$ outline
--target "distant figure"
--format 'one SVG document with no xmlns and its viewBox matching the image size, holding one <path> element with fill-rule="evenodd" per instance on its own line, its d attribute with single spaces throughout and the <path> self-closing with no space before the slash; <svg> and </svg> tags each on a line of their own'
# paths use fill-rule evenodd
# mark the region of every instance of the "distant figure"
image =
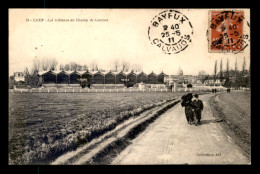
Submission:
<svg viewBox="0 0 260 174">
<path fill-rule="evenodd" d="M 217 91 L 216 87 L 214 90 L 214 93 L 218 92 Z"/>
<path fill-rule="evenodd" d="M 212 93 L 215 93 L 215 91 L 216 90 L 212 89 Z"/>
<path fill-rule="evenodd" d="M 185 111 L 186 119 L 188 124 L 192 124 L 193 121 L 194 123 L 194 114 L 195 116 L 193 109 L 195 108 L 192 101 L 193 96 L 192 93 L 188 93 L 188 94 L 182 96 L 181 101 L 182 108 L 183 107 L 185 107 Z"/>
<path fill-rule="evenodd" d="M 227 88 L 227 93 L 230 93 L 230 88 Z"/>
<path fill-rule="evenodd" d="M 195 125 L 201 124 L 200 123 L 201 118 L 203 107 L 204 109 L 203 103 L 202 101 L 198 99 L 198 94 L 196 94 L 194 95 L 195 99 L 193 102 L 193 104 L 195 108 L 194 107 L 195 117 Z"/>
</svg>

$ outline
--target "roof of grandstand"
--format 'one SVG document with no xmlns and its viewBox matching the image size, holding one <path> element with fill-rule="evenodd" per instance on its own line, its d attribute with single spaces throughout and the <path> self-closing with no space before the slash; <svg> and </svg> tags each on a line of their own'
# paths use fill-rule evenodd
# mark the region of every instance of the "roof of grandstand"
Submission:
<svg viewBox="0 0 260 174">
<path fill-rule="evenodd" d="M 89 73 L 93 75 L 96 74 L 101 74 L 105 75 L 110 73 L 116 75 L 121 74 L 119 73 L 126 75 L 128 75 L 132 73 L 136 75 L 141 75 L 139 74 L 144 73 L 146 76 L 151 75 L 155 75 L 157 76 L 161 74 L 166 75 L 166 74 L 162 72 L 158 74 L 154 73 L 153 71 L 149 73 L 146 73 L 142 71 L 138 72 L 130 71 L 123 72 L 125 71 L 119 71 L 115 72 L 111 71 L 66 71 L 62 70 L 56 71 L 48 70 L 50 71 L 42 71 L 37 74 L 39 75 L 43 75 L 50 72 L 51 73 L 55 75 L 56 75 L 60 73 L 64 73 L 69 75 L 75 73 L 79 74 L 80 75 L 84 74 L 85 73 Z"/>
</svg>

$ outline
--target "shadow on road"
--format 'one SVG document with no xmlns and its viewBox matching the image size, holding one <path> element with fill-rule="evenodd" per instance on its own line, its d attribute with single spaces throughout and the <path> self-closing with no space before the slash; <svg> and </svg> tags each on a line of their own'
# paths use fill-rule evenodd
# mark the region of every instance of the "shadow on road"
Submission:
<svg viewBox="0 0 260 174">
<path fill-rule="evenodd" d="M 215 123 L 217 122 L 213 119 L 209 120 L 201 120 L 201 124 L 200 122 L 201 125 L 206 124 Z"/>
</svg>

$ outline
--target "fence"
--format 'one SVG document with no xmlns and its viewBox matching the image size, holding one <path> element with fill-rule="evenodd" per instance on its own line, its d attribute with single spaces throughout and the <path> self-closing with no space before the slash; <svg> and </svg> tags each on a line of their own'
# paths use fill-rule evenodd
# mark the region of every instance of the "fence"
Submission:
<svg viewBox="0 0 260 174">
<path fill-rule="evenodd" d="M 128 88 L 108 89 L 97 89 L 83 88 L 85 89 L 79 88 L 35 88 L 31 89 L 15 89 L 9 92 L 22 93 L 128 93 L 145 92 L 198 92 L 202 91 L 207 92 L 211 92 L 212 90 L 212 88 L 179 88 L 175 91 L 173 89 L 161 88 L 163 89 L 149 88 L 144 89 L 132 88 Z M 223 91 L 227 89 L 222 88 L 224 89 L 217 89 L 217 91 Z"/>
</svg>

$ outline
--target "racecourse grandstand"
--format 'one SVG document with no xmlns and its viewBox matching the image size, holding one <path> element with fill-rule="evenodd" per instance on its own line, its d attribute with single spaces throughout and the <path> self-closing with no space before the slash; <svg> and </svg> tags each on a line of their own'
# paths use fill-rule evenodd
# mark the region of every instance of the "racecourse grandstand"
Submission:
<svg viewBox="0 0 260 174">
<path fill-rule="evenodd" d="M 97 71 L 48 71 L 38 72 L 39 78 L 39 84 L 45 87 L 80 87 L 78 80 L 79 78 L 83 78 L 87 79 L 87 87 L 104 88 L 112 88 L 133 87 L 136 83 L 155 84 L 164 84 L 164 79 L 166 76 L 166 74 L 162 72 L 158 75 L 153 72 L 147 74 L 143 72 L 135 72 L 131 71 L 125 72 L 121 71 L 119 72 L 105 71 L 107 72 Z"/>
</svg>

